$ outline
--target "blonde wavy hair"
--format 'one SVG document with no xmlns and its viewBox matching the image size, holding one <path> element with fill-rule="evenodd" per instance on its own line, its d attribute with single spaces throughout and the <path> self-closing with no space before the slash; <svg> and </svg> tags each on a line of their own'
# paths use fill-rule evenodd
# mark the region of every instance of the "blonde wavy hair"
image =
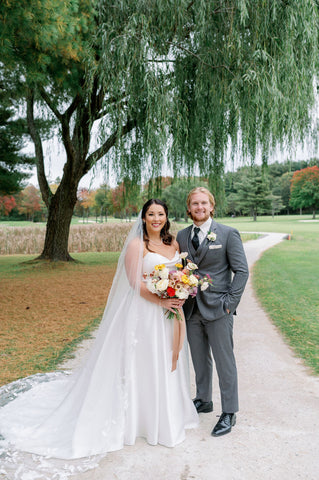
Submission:
<svg viewBox="0 0 319 480">
<path fill-rule="evenodd" d="M 187 214 L 192 220 L 192 216 L 189 210 L 192 195 L 198 193 L 202 193 L 207 195 L 209 200 L 213 208 L 211 212 L 210 211 L 210 215 L 213 219 L 215 207 L 215 199 L 213 195 L 207 188 L 203 187 L 196 187 L 189 192 L 187 199 Z"/>
</svg>

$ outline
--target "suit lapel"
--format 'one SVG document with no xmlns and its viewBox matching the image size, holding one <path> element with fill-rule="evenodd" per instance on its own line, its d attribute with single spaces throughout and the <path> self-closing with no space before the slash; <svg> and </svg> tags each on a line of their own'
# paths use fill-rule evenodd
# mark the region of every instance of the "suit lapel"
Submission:
<svg viewBox="0 0 319 480">
<path fill-rule="evenodd" d="M 190 259 L 194 262 L 195 262 L 195 258 L 197 253 L 193 246 L 191 239 L 192 225 L 189 227 L 188 227 L 186 232 L 185 232 L 187 236 L 187 250 L 189 254 Z"/>
<path fill-rule="evenodd" d="M 180 247 L 183 253 L 183 251 L 187 251 L 189 259 L 190 258 L 194 263 L 194 257 L 196 253 L 191 241 L 191 234 L 193 225 L 189 225 L 191 226 L 187 227 L 180 232 L 179 235 L 182 235 L 181 242 L 185 246 L 180 245 Z"/>
</svg>

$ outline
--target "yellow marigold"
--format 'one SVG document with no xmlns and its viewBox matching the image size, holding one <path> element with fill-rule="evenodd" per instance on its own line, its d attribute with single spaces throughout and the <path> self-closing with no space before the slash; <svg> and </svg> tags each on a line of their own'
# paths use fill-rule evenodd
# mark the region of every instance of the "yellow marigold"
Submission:
<svg viewBox="0 0 319 480">
<path fill-rule="evenodd" d="M 184 284 L 189 284 L 189 277 L 187 275 L 183 275 L 181 279 Z"/>
<path fill-rule="evenodd" d="M 154 269 L 156 270 L 160 270 L 164 268 L 165 268 L 165 264 L 159 264 L 155 266 Z"/>
<path fill-rule="evenodd" d="M 183 265 L 179 263 L 178 263 L 174 265 L 176 266 L 174 267 L 179 268 L 183 268 Z"/>
</svg>

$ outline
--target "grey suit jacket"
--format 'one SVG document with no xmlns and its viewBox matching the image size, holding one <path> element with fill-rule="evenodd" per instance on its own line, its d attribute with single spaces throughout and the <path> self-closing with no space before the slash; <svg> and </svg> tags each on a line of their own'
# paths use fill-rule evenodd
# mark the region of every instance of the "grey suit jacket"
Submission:
<svg viewBox="0 0 319 480">
<path fill-rule="evenodd" d="M 210 231 L 216 233 L 216 241 L 209 241 L 206 237 L 196 251 L 193 246 L 191 240 L 192 225 L 178 232 L 177 237 L 177 241 L 180 246 L 181 252 L 189 252 L 188 258 L 192 260 L 198 267 L 197 273 L 202 277 L 207 273 L 211 276 L 213 284 L 209 286 L 207 290 L 203 291 L 199 289 L 196 298 L 197 304 L 202 317 L 208 320 L 215 320 L 227 315 L 227 309 L 234 313 L 243 293 L 249 274 L 246 257 L 241 239 L 238 231 L 231 227 L 220 224 L 213 220 L 211 226 Z M 184 303 L 184 311 L 187 321 L 192 313 L 195 302 L 194 298 L 190 298 Z"/>
</svg>

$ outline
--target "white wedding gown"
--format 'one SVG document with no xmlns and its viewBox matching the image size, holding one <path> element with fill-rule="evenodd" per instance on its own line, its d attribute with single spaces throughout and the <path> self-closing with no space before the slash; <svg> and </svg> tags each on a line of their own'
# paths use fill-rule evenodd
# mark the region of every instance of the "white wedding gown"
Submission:
<svg viewBox="0 0 319 480">
<path fill-rule="evenodd" d="M 111 314 L 117 317 L 111 328 L 99 330 L 97 336 L 101 345 L 92 352 L 77 373 L 57 372 L 49 374 L 41 374 L 19 380 L 0 389 L 0 400 L 4 405 L 0 410 L 0 473 L 6 474 L 8 478 L 17 478 L 38 479 L 52 478 L 52 471 L 56 472 L 56 478 L 66 478 L 69 474 L 95 467 L 97 457 L 91 457 L 120 449 L 125 445 L 133 445 L 137 437 L 144 437 L 149 444 L 171 447 L 183 441 L 186 429 L 197 426 L 198 416 L 190 396 L 189 372 L 186 340 L 180 354 L 176 370 L 171 372 L 172 360 L 173 322 L 167 318 L 163 309 L 139 296 L 133 307 L 138 319 L 134 332 L 126 335 L 121 333 L 122 320 L 126 324 L 133 312 L 127 309 L 125 294 L 122 303 Z M 143 272 L 150 273 L 159 262 L 171 267 L 178 261 L 178 251 L 171 261 L 159 254 L 148 252 L 143 260 Z M 116 330 L 116 343 L 112 340 Z M 26 451 L 38 455 L 27 455 Z M 60 462 L 53 459 L 67 459 Z"/>
</svg>

